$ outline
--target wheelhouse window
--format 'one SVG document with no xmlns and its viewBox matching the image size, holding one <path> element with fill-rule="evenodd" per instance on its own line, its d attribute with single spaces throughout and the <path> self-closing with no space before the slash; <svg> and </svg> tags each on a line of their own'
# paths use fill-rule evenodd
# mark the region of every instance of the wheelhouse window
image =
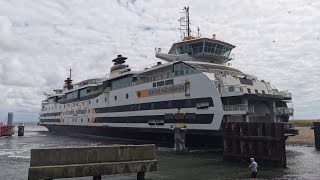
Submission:
<svg viewBox="0 0 320 180">
<path fill-rule="evenodd" d="M 229 56 L 231 52 L 232 48 L 224 45 L 212 42 L 210 42 L 206 41 L 205 44 L 204 48 L 204 52 L 207 53 L 214 54 L 226 57 L 230 57 Z"/>
<path fill-rule="evenodd" d="M 186 44 L 183 44 L 177 47 L 177 53 L 180 54 L 195 54 L 203 52 L 203 41 L 199 42 L 190 43 Z"/>
</svg>

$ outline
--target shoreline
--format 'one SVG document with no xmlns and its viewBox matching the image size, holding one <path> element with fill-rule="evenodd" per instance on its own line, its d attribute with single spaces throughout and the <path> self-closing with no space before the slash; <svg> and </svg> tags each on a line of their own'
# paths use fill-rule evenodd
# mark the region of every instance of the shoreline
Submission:
<svg viewBox="0 0 320 180">
<path fill-rule="evenodd" d="M 299 130 L 299 134 L 295 136 L 291 136 L 287 138 L 286 144 L 297 145 L 311 146 L 315 146 L 314 130 L 309 127 L 297 127 L 295 128 Z"/>
</svg>

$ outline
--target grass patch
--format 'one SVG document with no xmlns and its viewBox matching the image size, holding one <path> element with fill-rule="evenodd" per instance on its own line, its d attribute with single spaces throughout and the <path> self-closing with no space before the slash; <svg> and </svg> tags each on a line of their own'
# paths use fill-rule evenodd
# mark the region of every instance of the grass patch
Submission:
<svg viewBox="0 0 320 180">
<path fill-rule="evenodd" d="M 309 127 L 313 126 L 313 122 L 320 122 L 320 119 L 316 119 L 312 120 L 289 120 L 289 123 L 293 124 L 297 127 Z"/>
</svg>

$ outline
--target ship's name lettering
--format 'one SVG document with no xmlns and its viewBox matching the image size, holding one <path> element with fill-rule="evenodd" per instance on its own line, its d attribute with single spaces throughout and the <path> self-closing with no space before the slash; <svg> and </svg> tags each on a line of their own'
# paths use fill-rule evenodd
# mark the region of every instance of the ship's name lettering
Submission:
<svg viewBox="0 0 320 180">
<path fill-rule="evenodd" d="M 148 95 L 150 96 L 164 94 L 177 93 L 184 92 L 185 87 L 183 86 L 185 85 L 174 85 L 176 86 L 162 87 L 164 88 L 149 89 L 148 91 Z"/>
</svg>

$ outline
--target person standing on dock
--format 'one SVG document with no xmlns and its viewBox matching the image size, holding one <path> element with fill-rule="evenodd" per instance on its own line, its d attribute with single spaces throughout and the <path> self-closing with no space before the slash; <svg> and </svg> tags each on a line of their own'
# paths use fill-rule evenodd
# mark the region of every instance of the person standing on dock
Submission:
<svg viewBox="0 0 320 180">
<path fill-rule="evenodd" d="M 249 168 L 252 174 L 252 178 L 255 179 L 256 179 L 257 175 L 257 171 L 258 165 L 254 160 L 254 158 L 250 158 L 251 164 L 250 163 Z"/>
</svg>

